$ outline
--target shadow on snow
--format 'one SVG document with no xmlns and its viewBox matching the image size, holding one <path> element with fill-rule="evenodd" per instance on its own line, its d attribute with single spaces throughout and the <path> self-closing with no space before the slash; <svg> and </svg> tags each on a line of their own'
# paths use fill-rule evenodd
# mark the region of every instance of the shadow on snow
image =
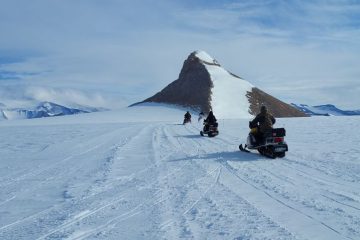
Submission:
<svg viewBox="0 0 360 240">
<path fill-rule="evenodd" d="M 245 153 L 238 151 L 235 151 L 231 152 L 220 152 L 205 154 L 196 155 L 177 159 L 169 160 L 169 162 L 183 161 L 187 161 L 194 160 L 194 161 L 201 160 L 214 160 L 219 162 L 232 161 L 240 162 L 259 161 L 269 161 L 270 159 L 265 158 L 261 156 L 256 153 Z"/>
<path fill-rule="evenodd" d="M 199 135 L 182 135 L 178 137 L 180 137 L 194 139 L 199 138 L 203 138 L 203 135 L 202 137 L 199 133 Z"/>
</svg>

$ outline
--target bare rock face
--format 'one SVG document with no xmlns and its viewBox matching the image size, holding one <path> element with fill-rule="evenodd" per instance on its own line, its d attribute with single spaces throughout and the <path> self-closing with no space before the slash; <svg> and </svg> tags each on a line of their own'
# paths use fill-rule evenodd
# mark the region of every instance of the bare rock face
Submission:
<svg viewBox="0 0 360 240">
<path fill-rule="evenodd" d="M 213 108 L 212 94 L 216 86 L 214 83 L 213 79 L 218 79 L 215 81 L 225 81 L 230 77 L 244 81 L 243 79 L 227 71 L 226 76 L 220 75 L 215 76 L 219 69 L 224 70 L 217 61 L 213 59 L 204 52 L 192 52 L 184 62 L 183 66 L 179 75 L 179 78 L 171 83 L 162 90 L 153 96 L 131 106 L 143 103 L 151 102 L 160 103 L 173 104 L 185 107 L 191 109 L 208 113 Z M 255 87 L 253 87 L 240 94 L 246 95 L 247 103 L 240 103 L 235 105 L 246 106 L 245 112 L 247 112 L 251 115 L 256 115 L 262 105 L 266 105 L 271 113 L 276 117 L 303 117 L 308 115 L 266 93 Z M 238 98 L 234 96 L 234 98 L 230 96 L 231 101 Z"/>
<path fill-rule="evenodd" d="M 252 91 L 247 93 L 247 97 L 248 97 L 250 103 L 250 107 L 249 111 L 252 115 L 256 115 L 259 111 L 262 105 L 268 106 L 267 107 L 269 112 L 275 117 L 281 118 L 282 117 L 304 117 L 309 116 L 295 108 L 290 105 L 285 103 L 266 93 L 257 88 L 253 88 Z"/>
<path fill-rule="evenodd" d="M 183 67 L 180 73 L 179 78 L 171 83 L 166 87 L 162 90 L 153 96 L 144 100 L 142 103 L 146 102 L 167 103 L 174 104 L 206 112 L 210 111 L 211 88 L 213 87 L 211 79 L 209 74 L 201 60 L 196 56 L 194 51 L 184 62 Z"/>
</svg>

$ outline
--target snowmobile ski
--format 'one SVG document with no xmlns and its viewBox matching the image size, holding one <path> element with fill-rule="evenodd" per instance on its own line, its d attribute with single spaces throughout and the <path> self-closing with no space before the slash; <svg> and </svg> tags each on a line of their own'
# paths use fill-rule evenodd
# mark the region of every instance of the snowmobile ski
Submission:
<svg viewBox="0 0 360 240">
<path fill-rule="evenodd" d="M 247 147 L 246 143 L 244 148 L 242 144 L 241 145 L 240 143 L 239 148 L 240 151 L 249 153 L 251 152 L 247 149 L 245 148 Z"/>
</svg>

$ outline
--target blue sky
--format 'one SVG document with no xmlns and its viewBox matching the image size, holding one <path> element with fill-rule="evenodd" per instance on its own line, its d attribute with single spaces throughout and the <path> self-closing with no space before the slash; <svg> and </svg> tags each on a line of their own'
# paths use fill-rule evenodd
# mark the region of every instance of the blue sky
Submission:
<svg viewBox="0 0 360 240">
<path fill-rule="evenodd" d="M 177 78 L 184 60 L 194 50 L 203 49 L 219 61 L 225 68 L 244 78 L 256 86 L 286 102 L 306 103 L 312 105 L 332 103 L 346 109 L 360 109 L 360 36 L 360 1 L 341 0 L 333 1 L 318 0 L 310 1 L 275 1 L 271 0 L 253 1 L 236 1 L 138 0 L 0 0 L 0 102 L 6 98 L 17 99 L 53 100 L 59 102 L 76 101 L 80 103 L 99 106 L 109 104 L 113 107 L 120 107 L 149 97 Z"/>
</svg>

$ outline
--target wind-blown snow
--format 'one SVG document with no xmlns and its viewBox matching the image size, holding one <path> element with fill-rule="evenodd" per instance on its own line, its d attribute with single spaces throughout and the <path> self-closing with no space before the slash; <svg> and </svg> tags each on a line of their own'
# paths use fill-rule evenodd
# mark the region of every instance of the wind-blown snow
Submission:
<svg viewBox="0 0 360 240">
<path fill-rule="evenodd" d="M 239 78 L 234 77 L 226 70 L 219 66 L 213 65 L 205 65 L 209 73 L 214 85 L 212 89 L 211 99 L 211 103 L 212 109 L 215 115 L 219 118 L 231 119 L 242 118 L 250 118 L 253 116 L 249 113 L 250 105 L 249 101 L 246 96 L 247 92 L 250 92 L 254 86 L 248 82 Z"/>
<path fill-rule="evenodd" d="M 273 160 L 239 151 L 238 144 L 244 141 L 248 132 L 247 119 L 219 120 L 220 135 L 214 138 L 202 137 L 198 134 L 202 126 L 194 117 L 192 124 L 182 125 L 184 111 L 161 106 L 139 106 L 113 112 L 102 112 L 51 118 L 7 121 L 0 122 L 0 239 L 197 239 L 322 239 L 327 240 L 360 239 L 360 150 L 357 144 L 360 140 L 359 117 L 327 118 L 320 117 L 288 119 L 279 119 L 275 126 L 286 128 L 289 151 L 285 158 Z"/>
</svg>

